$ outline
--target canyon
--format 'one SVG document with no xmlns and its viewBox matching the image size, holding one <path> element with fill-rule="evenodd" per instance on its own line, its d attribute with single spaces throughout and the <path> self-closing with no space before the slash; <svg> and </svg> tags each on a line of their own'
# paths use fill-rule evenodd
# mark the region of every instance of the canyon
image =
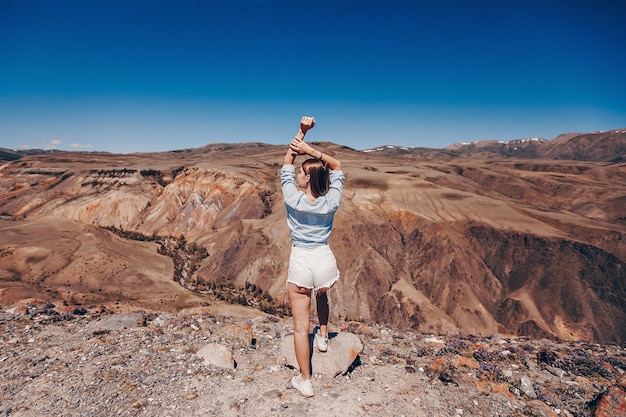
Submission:
<svg viewBox="0 0 626 417">
<path fill-rule="evenodd" d="M 569 341 L 624 342 L 626 332 L 626 129 L 561 136 L 552 140 L 486 141 L 434 149 L 386 146 L 361 152 L 332 142 L 314 142 L 314 146 L 341 159 L 346 179 L 342 205 L 337 213 L 330 245 L 337 257 L 341 279 L 331 291 L 332 319 L 382 324 L 424 332 L 486 336 L 496 333 Z M 225 292 L 247 294 L 238 302 L 274 312 L 286 311 L 285 281 L 291 244 L 278 177 L 286 147 L 253 142 L 236 144 L 212 144 L 198 148 L 155 153 L 115 154 L 100 152 L 4 152 L 5 160 L 0 167 L 0 305 L 10 305 L 30 299 L 86 306 L 103 305 L 173 312 L 186 308 L 223 305 Z"/>
</svg>

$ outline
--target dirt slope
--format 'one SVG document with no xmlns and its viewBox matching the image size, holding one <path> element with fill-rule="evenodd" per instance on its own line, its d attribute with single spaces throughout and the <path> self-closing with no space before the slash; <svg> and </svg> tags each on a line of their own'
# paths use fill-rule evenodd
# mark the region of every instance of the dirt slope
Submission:
<svg viewBox="0 0 626 417">
<path fill-rule="evenodd" d="M 420 330 L 487 335 L 498 331 L 568 340 L 620 341 L 626 339 L 626 313 L 623 283 L 626 278 L 626 165 L 621 163 L 493 158 L 405 157 L 360 152 L 327 142 L 316 145 L 342 159 L 347 177 L 343 203 L 338 214 L 331 242 L 343 275 L 333 292 L 333 312 L 338 318 L 383 323 Z M 0 273 L 3 300 L 31 296 L 82 300 L 86 303 L 107 300 L 173 308 L 207 302 L 207 296 L 184 291 L 174 279 L 183 281 L 198 293 L 220 285 L 253 283 L 279 303 L 285 301 L 284 284 L 290 244 L 278 178 L 284 148 L 261 144 L 220 145 L 156 154 L 117 155 L 94 153 L 60 153 L 28 156 L 1 166 L 0 173 Z M 206 250 L 207 257 L 177 257 L 163 249 L 172 239 Z M 101 228 L 135 233 L 124 240 Z"/>
</svg>

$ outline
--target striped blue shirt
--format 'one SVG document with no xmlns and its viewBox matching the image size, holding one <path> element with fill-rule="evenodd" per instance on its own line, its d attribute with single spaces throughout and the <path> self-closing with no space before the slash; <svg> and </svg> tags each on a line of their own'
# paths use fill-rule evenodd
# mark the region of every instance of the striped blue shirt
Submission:
<svg viewBox="0 0 626 417">
<path fill-rule="evenodd" d="M 287 164 L 281 168 L 281 184 L 287 211 L 287 220 L 293 243 L 297 246 L 312 247 L 327 244 L 332 228 L 334 216 L 341 202 L 343 186 L 345 177 L 341 170 L 330 170 L 330 186 L 327 194 L 319 197 L 312 204 L 308 199 L 305 192 L 298 189 L 296 181 L 296 166 Z"/>
</svg>

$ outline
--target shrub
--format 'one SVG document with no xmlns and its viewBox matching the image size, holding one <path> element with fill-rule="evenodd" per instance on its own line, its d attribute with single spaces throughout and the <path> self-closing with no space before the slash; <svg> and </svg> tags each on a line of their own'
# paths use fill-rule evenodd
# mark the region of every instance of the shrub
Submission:
<svg viewBox="0 0 626 417">
<path fill-rule="evenodd" d="M 446 342 L 446 343 L 437 353 L 438 356 L 442 356 L 446 354 L 460 354 L 470 346 L 467 341 L 463 339 L 458 337 L 454 337 Z"/>
<path fill-rule="evenodd" d="M 554 361 L 553 366 L 560 368 L 576 375 L 588 377 L 598 374 L 608 379 L 612 379 L 613 375 L 609 370 L 605 368 L 599 359 L 590 356 L 585 352 L 581 350 L 577 350 L 572 353 L 565 356 Z"/>
</svg>

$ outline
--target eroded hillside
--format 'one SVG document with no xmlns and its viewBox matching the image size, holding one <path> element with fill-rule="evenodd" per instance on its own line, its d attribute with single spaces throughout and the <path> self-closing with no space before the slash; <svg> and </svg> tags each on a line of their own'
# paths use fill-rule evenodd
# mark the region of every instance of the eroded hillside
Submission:
<svg viewBox="0 0 626 417">
<path fill-rule="evenodd" d="M 342 276 L 332 294 L 334 314 L 344 319 L 377 322 L 424 331 L 455 332 L 480 335 L 503 332 L 569 340 L 626 341 L 626 296 L 623 287 L 626 277 L 626 163 L 549 160 L 450 158 L 388 156 L 361 152 L 324 142 L 318 145 L 341 158 L 346 176 L 344 200 L 336 219 L 331 245 L 337 256 Z M 214 303 L 211 290 L 218 285 L 255 285 L 278 304 L 285 301 L 285 279 L 290 243 L 278 178 L 284 148 L 260 144 L 220 145 L 156 154 L 117 155 L 89 153 L 60 153 L 30 156 L 4 164 L 0 170 L 0 301 L 27 296 L 56 300 L 79 296 L 86 302 L 127 302 L 129 288 L 136 288 L 131 302 L 149 309 Z M 196 258 L 191 268 L 189 259 L 167 256 L 163 249 L 168 239 L 182 239 L 187 244 L 206 249 L 207 257 Z M 83 253 L 74 247 L 89 234 L 99 250 Z M 180 289 L 181 277 L 187 289 L 173 299 L 153 294 L 154 288 L 167 292 Z M 115 235 L 111 230 L 126 231 L 127 240 Z M 161 283 L 153 287 L 147 282 L 156 279 Z"/>
</svg>

